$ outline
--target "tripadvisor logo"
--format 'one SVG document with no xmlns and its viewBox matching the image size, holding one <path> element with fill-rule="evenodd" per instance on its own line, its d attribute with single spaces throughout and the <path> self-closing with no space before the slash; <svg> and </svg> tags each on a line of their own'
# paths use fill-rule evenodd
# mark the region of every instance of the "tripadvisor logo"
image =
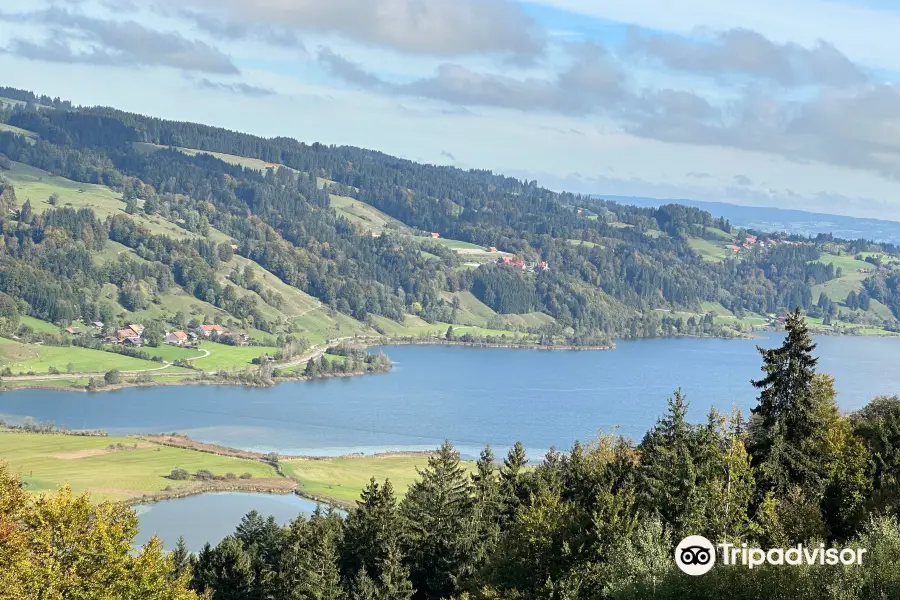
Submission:
<svg viewBox="0 0 900 600">
<path fill-rule="evenodd" d="M 687 536 L 676 547 L 674 556 L 676 564 L 684 573 L 694 576 L 702 575 L 710 571 L 716 562 L 717 548 L 723 566 L 745 566 L 750 569 L 766 564 L 799 566 L 804 564 L 811 565 L 861 565 L 863 556 L 868 550 L 859 548 L 825 548 L 824 543 L 812 549 L 801 544 L 785 549 L 778 548 L 766 550 L 758 548 L 751 548 L 745 543 L 738 546 L 728 543 L 721 543 L 714 545 L 705 536 Z"/>
</svg>

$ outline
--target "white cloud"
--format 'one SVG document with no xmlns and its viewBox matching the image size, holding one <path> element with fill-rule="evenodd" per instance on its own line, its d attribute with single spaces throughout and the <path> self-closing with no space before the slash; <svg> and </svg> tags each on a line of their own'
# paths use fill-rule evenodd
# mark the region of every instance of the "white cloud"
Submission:
<svg viewBox="0 0 900 600">
<path fill-rule="evenodd" d="M 830 0 L 734 0 L 722 1 L 700 0 L 680 0 L 676 3 L 656 0 L 532 0 L 539 4 L 597 18 L 642 26 L 654 30 L 687 34 L 693 34 L 698 27 L 721 31 L 736 28 L 754 30 L 779 43 L 793 42 L 812 47 L 818 40 L 827 40 L 855 61 L 869 66 L 900 71 L 900 13 Z"/>
</svg>

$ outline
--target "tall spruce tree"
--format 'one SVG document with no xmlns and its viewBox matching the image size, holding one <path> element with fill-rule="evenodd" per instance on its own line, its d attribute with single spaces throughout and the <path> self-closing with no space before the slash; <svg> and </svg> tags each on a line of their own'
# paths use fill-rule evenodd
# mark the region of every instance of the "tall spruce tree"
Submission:
<svg viewBox="0 0 900 600">
<path fill-rule="evenodd" d="M 355 508 L 348 516 L 345 522 L 344 533 L 340 546 L 341 570 L 346 578 L 354 577 L 361 568 L 370 579 L 377 582 L 381 576 L 381 566 L 385 560 L 389 548 L 396 545 L 399 538 L 400 530 L 398 510 L 392 484 L 387 480 L 380 486 L 373 477 L 367 487 L 363 490 Z"/>
<path fill-rule="evenodd" d="M 751 382 L 760 392 L 758 407 L 753 408 L 749 444 L 754 466 L 760 470 L 760 492 L 771 490 L 781 493 L 794 484 L 806 488 L 816 485 L 816 457 L 805 451 L 808 442 L 820 428 L 812 386 L 817 359 L 812 353 L 817 346 L 812 341 L 804 318 L 798 309 L 787 317 L 786 326 L 787 335 L 781 347 L 770 349 L 758 348 L 763 360 L 762 370 L 766 377 Z"/>
<path fill-rule="evenodd" d="M 176 580 L 191 569 L 192 553 L 187 550 L 186 543 L 184 537 L 180 535 L 175 548 L 170 555 L 173 565 L 172 580 Z"/>
<path fill-rule="evenodd" d="M 474 494 L 474 511 L 472 516 L 474 523 L 476 554 L 476 561 L 480 564 L 485 561 L 496 546 L 500 533 L 501 503 L 500 488 L 494 454 L 490 446 L 486 446 L 482 451 L 476 465 L 476 472 L 472 475 Z"/>
<path fill-rule="evenodd" d="M 658 513 L 665 524 L 676 532 L 676 537 L 701 532 L 705 526 L 705 500 L 703 492 L 703 469 L 699 450 L 702 432 L 687 422 L 688 402 L 678 389 L 668 401 L 668 411 L 645 437 L 640 447 L 641 459 L 638 475 L 641 502 L 647 511 Z"/>
<path fill-rule="evenodd" d="M 517 441 L 507 454 L 499 473 L 500 494 L 504 521 L 510 520 L 519 506 L 522 504 L 524 493 L 521 478 L 523 470 L 528 461 L 525 449 L 521 441 Z"/>
<path fill-rule="evenodd" d="M 446 440 L 435 456 L 429 458 L 427 467 L 419 473 L 420 479 L 411 486 L 400 508 L 403 525 L 402 548 L 407 558 L 412 582 L 420 597 L 430 599 L 444 598 L 457 592 L 462 581 L 472 570 L 474 555 L 471 524 L 472 494 L 470 478 L 460 463 L 459 453 Z"/>
<path fill-rule="evenodd" d="M 199 554 L 194 568 L 192 588 L 202 594 L 208 593 L 210 600 L 245 600 L 254 596 L 256 582 L 250 555 L 244 550 L 240 541 L 230 535 L 214 548 L 207 543 Z"/>
<path fill-rule="evenodd" d="M 342 530 L 342 522 L 336 513 L 324 512 L 318 507 L 308 521 L 301 516 L 291 526 L 284 549 L 279 560 L 279 567 L 275 579 L 275 597 L 285 600 L 343 600 L 345 593 L 342 586 L 338 562 L 338 545 Z"/>
</svg>

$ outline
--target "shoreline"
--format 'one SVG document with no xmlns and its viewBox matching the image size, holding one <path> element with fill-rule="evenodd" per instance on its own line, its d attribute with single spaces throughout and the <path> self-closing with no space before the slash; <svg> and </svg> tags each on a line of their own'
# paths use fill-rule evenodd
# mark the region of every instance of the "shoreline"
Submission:
<svg viewBox="0 0 900 600">
<path fill-rule="evenodd" d="M 389 372 L 389 368 L 383 371 L 358 371 L 350 373 L 329 373 L 310 377 L 302 375 L 275 377 L 270 379 L 268 383 L 247 381 L 242 381 L 236 377 L 222 378 L 211 372 L 203 372 L 166 375 L 159 376 L 172 379 L 148 382 L 126 381 L 91 390 L 84 386 L 54 386 L 52 382 L 62 378 L 42 379 L 38 375 L 32 380 L 19 379 L 17 375 L 8 381 L 24 383 L 13 387 L 4 386 L 0 377 L 0 394 L 24 390 L 43 390 L 85 393 L 97 393 L 117 391 L 128 388 L 146 388 L 172 386 L 232 386 L 268 388 L 284 383 L 311 381 L 338 377 L 345 378 Z M 380 346 L 454 346 L 474 348 L 516 349 L 544 351 L 586 351 L 590 352 L 616 350 L 616 341 L 631 341 L 639 339 L 661 339 L 678 338 L 744 340 L 763 339 L 758 333 L 778 333 L 780 329 L 770 326 L 761 326 L 746 331 L 736 332 L 734 336 L 714 335 L 687 335 L 661 336 L 654 338 L 621 338 L 608 344 L 580 346 L 565 344 L 544 345 L 535 343 L 514 343 L 450 340 L 439 337 L 369 337 L 344 340 L 349 345 L 368 349 Z M 900 332 L 883 331 L 876 334 L 867 334 L 849 331 L 820 329 L 814 326 L 809 328 L 813 335 L 834 337 L 847 336 L 870 337 L 900 337 Z M 303 363 L 271 364 L 274 369 L 295 367 Z M 88 375 L 74 373 L 69 377 L 73 380 L 84 379 Z M 229 371 L 229 375 L 239 376 L 247 370 Z M 313 360 L 318 356 L 312 356 L 307 360 Z"/>
</svg>

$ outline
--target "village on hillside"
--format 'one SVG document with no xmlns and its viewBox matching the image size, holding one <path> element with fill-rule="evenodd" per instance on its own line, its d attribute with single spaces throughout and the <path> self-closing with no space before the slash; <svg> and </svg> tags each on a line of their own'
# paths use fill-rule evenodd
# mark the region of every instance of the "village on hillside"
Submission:
<svg viewBox="0 0 900 600">
<path fill-rule="evenodd" d="M 162 340 L 166 344 L 179 347 L 194 347 L 203 339 L 221 342 L 237 346 L 248 346 L 252 338 L 248 335 L 243 333 L 234 334 L 220 324 L 206 324 L 195 327 L 186 332 L 182 330 L 165 331 Z M 85 327 L 73 326 L 66 329 L 67 333 L 73 336 L 89 336 L 109 344 L 136 347 L 142 347 L 145 343 L 144 333 L 145 329 L 144 325 L 137 323 L 128 324 L 112 331 L 107 330 L 104 323 L 97 321 Z"/>
</svg>

